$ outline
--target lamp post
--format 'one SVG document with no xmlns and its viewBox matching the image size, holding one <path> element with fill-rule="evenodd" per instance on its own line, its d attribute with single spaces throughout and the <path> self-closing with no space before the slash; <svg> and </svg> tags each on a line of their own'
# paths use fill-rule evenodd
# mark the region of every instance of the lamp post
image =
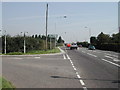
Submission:
<svg viewBox="0 0 120 90">
<path fill-rule="evenodd" d="M 91 32 L 91 28 L 87 27 L 84 27 L 89 29 L 89 40 L 90 42 Z"/>
<path fill-rule="evenodd" d="M 64 19 L 68 17 L 65 15 L 59 18 L 64 18 Z M 56 20 L 55 23 L 55 32 L 56 30 L 57 26 L 56 28 L 57 24 L 56 26 Z M 55 38 L 55 48 L 56 46 L 56 36 Z M 56 33 L 56 35 L 57 35 L 57 34 Z"/>
<path fill-rule="evenodd" d="M 48 27 L 47 29 L 48 21 L 48 3 L 46 6 L 46 41 L 45 45 L 46 43 L 45 47 L 46 45 L 45 50 L 47 50 L 47 31 Z"/>
</svg>

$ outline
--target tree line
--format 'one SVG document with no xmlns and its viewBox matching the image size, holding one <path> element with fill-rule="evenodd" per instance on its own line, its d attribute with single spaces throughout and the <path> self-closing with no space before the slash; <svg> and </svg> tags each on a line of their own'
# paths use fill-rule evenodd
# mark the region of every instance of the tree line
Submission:
<svg viewBox="0 0 120 90">
<path fill-rule="evenodd" d="M 106 50 L 120 52 L 120 33 L 112 34 L 111 36 L 108 34 L 106 34 L 102 32 L 96 37 L 92 36 L 90 39 L 90 44 L 94 45 L 97 49 Z M 77 42 L 78 45 L 80 45 L 80 44 L 84 46 L 84 47 L 88 47 L 89 45 L 89 43 L 87 42 Z"/>
<path fill-rule="evenodd" d="M 7 53 L 14 52 L 24 52 L 24 40 L 25 38 L 26 46 L 26 52 L 28 52 L 34 50 L 45 50 L 45 44 L 46 36 L 44 35 L 39 35 L 35 34 L 37 35 L 28 36 L 22 37 L 24 36 L 18 35 L 14 36 L 6 35 L 6 51 Z M 55 48 L 55 42 L 59 45 L 61 45 L 64 41 L 61 37 L 60 35 L 58 39 L 52 38 L 51 39 L 48 35 L 47 39 L 48 41 L 47 45 L 48 43 L 47 47 L 48 45 L 47 49 L 51 49 Z M 1 40 L 2 44 L 2 53 L 4 53 L 5 47 L 5 35 L 1 37 L 2 39 L 1 38 L 2 42 Z"/>
</svg>

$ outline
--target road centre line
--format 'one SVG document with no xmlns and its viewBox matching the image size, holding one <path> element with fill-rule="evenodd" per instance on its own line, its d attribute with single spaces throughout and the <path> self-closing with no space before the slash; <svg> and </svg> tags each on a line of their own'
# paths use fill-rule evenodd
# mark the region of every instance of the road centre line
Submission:
<svg viewBox="0 0 120 90">
<path fill-rule="evenodd" d="M 66 53 L 67 58 L 70 59 L 70 58 Z"/>
<path fill-rule="evenodd" d="M 87 90 L 87 87 L 83 87 L 84 90 Z"/>
<path fill-rule="evenodd" d="M 84 86 L 85 84 L 82 79 L 81 81 L 80 79 L 80 83 Z"/>
<path fill-rule="evenodd" d="M 112 62 L 105 59 L 100 59 L 102 60 L 112 64 L 116 66 L 120 67 L 120 65 L 117 64 Z"/>
<path fill-rule="evenodd" d="M 68 55 L 67 53 L 66 55 L 67 57 L 71 63 L 73 68 L 74 69 L 76 74 L 79 79 L 82 77 L 78 74 L 77 70 L 74 65 L 72 61 Z M 85 82 L 84 84 L 83 80 L 79 80 L 80 84 L 82 85 L 84 90 L 88 90 L 87 89 L 85 86 Z"/>
<path fill-rule="evenodd" d="M 87 54 L 92 56 L 94 57 L 96 57 L 98 56 L 88 53 Z"/>
</svg>

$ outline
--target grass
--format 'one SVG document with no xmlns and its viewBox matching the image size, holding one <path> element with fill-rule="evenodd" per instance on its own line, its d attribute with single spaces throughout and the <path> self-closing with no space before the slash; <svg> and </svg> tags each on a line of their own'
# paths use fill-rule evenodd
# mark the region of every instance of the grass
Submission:
<svg viewBox="0 0 120 90">
<path fill-rule="evenodd" d="M 12 52 L 5 54 L 8 55 L 24 55 L 37 54 L 47 54 L 56 53 L 60 53 L 60 50 L 57 48 L 53 49 L 44 51 L 46 50 L 33 50 L 26 53 L 25 54 L 21 52 Z M 5 55 L 4 53 L 3 55 Z"/>
<path fill-rule="evenodd" d="M 60 50 L 57 48 L 53 49 L 44 51 L 46 50 L 35 50 L 27 52 L 26 54 L 47 54 L 56 53 L 60 53 Z"/>
<path fill-rule="evenodd" d="M 5 78 L 1 77 L 0 78 L 0 90 L 2 87 L 2 90 L 7 90 L 9 87 L 9 90 L 15 90 L 15 86 L 12 85 L 11 82 L 7 81 Z"/>
</svg>

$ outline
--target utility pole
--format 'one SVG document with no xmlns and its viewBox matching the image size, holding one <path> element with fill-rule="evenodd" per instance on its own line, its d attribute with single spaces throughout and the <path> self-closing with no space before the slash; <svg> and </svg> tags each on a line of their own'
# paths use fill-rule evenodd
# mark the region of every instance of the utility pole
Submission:
<svg viewBox="0 0 120 90">
<path fill-rule="evenodd" d="M 24 53 L 26 53 L 26 44 L 25 35 L 26 37 L 25 33 L 29 33 L 28 32 L 24 32 L 24 49 Z M 21 31 L 21 33 L 22 33 L 22 32 Z"/>
<path fill-rule="evenodd" d="M 47 32 L 48 26 L 47 28 L 48 22 L 48 5 L 47 3 L 46 10 L 46 45 L 44 46 L 46 46 L 45 50 L 47 50 Z"/>
<path fill-rule="evenodd" d="M 6 29 L 5 32 L 5 42 L 4 40 L 5 46 L 4 52 L 6 55 Z"/>
<path fill-rule="evenodd" d="M 26 45 L 25 42 L 26 44 L 25 39 L 25 31 L 24 33 L 24 53 L 26 53 Z"/>
</svg>

